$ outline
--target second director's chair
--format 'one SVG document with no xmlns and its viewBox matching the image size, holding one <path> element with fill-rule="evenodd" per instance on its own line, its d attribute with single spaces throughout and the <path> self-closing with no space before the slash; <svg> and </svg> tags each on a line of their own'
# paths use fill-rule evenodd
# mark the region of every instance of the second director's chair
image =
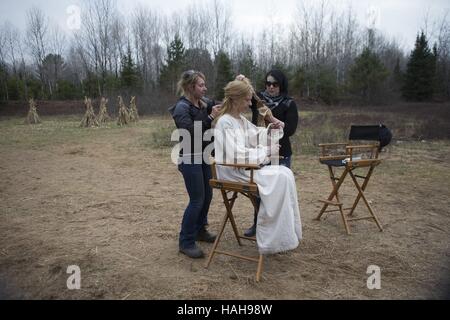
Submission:
<svg viewBox="0 0 450 320">
<path fill-rule="evenodd" d="M 239 234 L 234 216 L 232 211 L 238 195 L 242 195 L 250 199 L 255 210 L 259 210 L 256 199 L 259 196 L 257 184 L 253 181 L 254 171 L 262 168 L 258 165 L 246 164 L 219 164 L 212 160 L 211 162 L 212 178 L 209 183 L 212 188 L 218 189 L 221 191 L 224 202 L 226 208 L 226 212 L 220 226 L 219 232 L 211 250 L 209 257 L 204 268 L 208 268 L 215 254 L 222 254 L 250 261 L 257 262 L 256 282 L 259 282 L 261 277 L 263 262 L 263 255 L 259 254 L 259 257 L 251 257 L 227 251 L 218 250 L 218 246 L 223 234 L 228 221 L 230 221 L 233 231 L 233 232 L 240 247 L 242 244 L 241 239 L 248 240 L 256 242 L 256 237 L 247 237 Z M 224 166 L 241 169 L 250 170 L 250 178 L 248 182 L 238 182 L 226 180 L 218 180 L 217 175 L 216 166 L 220 166 Z M 230 193 L 231 197 L 229 198 Z"/>
<path fill-rule="evenodd" d="M 321 152 L 319 160 L 322 164 L 327 165 L 333 189 L 326 200 L 318 200 L 324 204 L 316 220 L 320 220 L 323 214 L 327 212 L 340 212 L 346 232 L 350 234 L 349 222 L 360 220 L 370 220 L 376 223 L 379 230 L 384 231 L 374 211 L 364 193 L 375 168 L 380 164 L 379 153 L 383 147 L 389 144 L 392 137 L 391 132 L 383 125 L 376 125 L 374 126 L 352 126 L 350 131 L 349 140 L 354 141 L 369 140 L 374 142 L 366 144 L 342 143 L 320 144 Z M 339 196 L 339 190 L 348 174 L 350 176 L 358 192 L 358 194 L 352 206 L 348 208 L 344 208 Z M 369 211 L 370 215 L 365 217 L 353 217 L 354 212 L 361 198 Z M 366 176 L 355 174 L 356 169 L 367 169 Z M 339 178 L 335 176 L 337 168 L 342 168 L 344 169 Z M 330 205 L 338 208 L 331 210 L 326 210 Z M 360 185 L 356 178 L 363 179 L 362 185 Z M 343 211 L 350 211 L 347 215 Z"/>
</svg>

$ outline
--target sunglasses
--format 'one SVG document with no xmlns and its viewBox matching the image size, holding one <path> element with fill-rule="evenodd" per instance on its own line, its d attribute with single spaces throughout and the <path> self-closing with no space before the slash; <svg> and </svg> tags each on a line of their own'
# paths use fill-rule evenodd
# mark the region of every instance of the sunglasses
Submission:
<svg viewBox="0 0 450 320">
<path fill-rule="evenodd" d="M 266 83 L 265 83 L 267 87 L 274 86 L 272 87 L 277 88 L 279 87 L 279 83 L 277 82 L 266 81 Z"/>
</svg>

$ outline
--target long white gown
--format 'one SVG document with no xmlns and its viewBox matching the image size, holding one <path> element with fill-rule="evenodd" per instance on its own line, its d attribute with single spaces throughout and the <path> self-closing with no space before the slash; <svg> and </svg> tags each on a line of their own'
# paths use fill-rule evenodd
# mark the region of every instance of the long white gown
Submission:
<svg viewBox="0 0 450 320">
<path fill-rule="evenodd" d="M 258 187 L 261 203 L 258 215 L 256 236 L 259 252 L 263 254 L 272 254 L 295 249 L 302 238 L 302 229 L 297 195 L 295 178 L 291 170 L 283 166 L 270 165 L 254 172 L 254 180 Z M 214 130 L 215 140 L 215 157 L 217 163 L 247 163 L 260 164 L 269 162 L 267 147 L 271 140 L 267 141 L 268 129 L 255 126 L 244 117 L 238 119 L 226 114 L 218 120 Z M 243 169 L 238 169 L 217 165 L 217 174 L 219 179 L 245 182 L 249 182 L 250 172 Z M 277 139 L 272 130 L 272 140 Z"/>
</svg>

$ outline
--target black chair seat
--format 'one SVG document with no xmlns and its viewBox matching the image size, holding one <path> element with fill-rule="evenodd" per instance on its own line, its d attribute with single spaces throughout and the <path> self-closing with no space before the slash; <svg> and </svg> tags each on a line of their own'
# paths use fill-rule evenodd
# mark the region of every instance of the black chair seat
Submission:
<svg viewBox="0 0 450 320">
<path fill-rule="evenodd" d="M 347 164 L 343 161 L 345 160 L 321 160 L 320 163 L 334 167 L 342 167 L 346 165 Z"/>
</svg>

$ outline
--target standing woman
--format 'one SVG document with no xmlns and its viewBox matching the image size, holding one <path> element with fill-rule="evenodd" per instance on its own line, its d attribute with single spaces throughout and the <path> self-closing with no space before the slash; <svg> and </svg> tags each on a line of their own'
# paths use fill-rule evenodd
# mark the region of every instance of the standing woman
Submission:
<svg viewBox="0 0 450 320">
<path fill-rule="evenodd" d="M 208 183 L 211 178 L 211 167 L 203 161 L 203 152 L 209 142 L 203 142 L 203 133 L 207 130 L 211 128 L 211 124 L 215 117 L 219 114 L 220 106 L 214 106 L 215 102 L 204 97 L 207 91 L 205 76 L 201 72 L 190 70 L 183 73 L 178 83 L 178 92 L 181 96 L 176 105 L 169 110 L 171 113 L 177 128 L 189 131 L 191 137 L 190 149 L 182 148 L 180 152 L 180 158 L 178 169 L 182 173 L 187 191 L 189 196 L 189 203 L 184 212 L 179 237 L 179 251 L 191 258 L 200 258 L 204 257 L 203 251 L 196 245 L 196 241 L 214 242 L 216 237 L 207 231 L 206 226 L 208 223 L 207 216 L 212 196 L 212 190 Z M 194 131 L 194 126 L 201 128 L 201 135 L 197 132 Z M 201 150 L 195 150 L 196 144 L 201 145 Z"/>
<path fill-rule="evenodd" d="M 291 168 L 292 147 L 291 146 L 290 137 L 296 133 L 299 118 L 297 106 L 295 102 L 288 94 L 288 82 L 287 78 L 282 71 L 274 69 L 266 73 L 265 82 L 265 90 L 258 93 L 258 97 L 263 101 L 265 105 L 269 107 L 274 117 L 284 123 L 284 135 L 280 142 L 280 164 L 289 168 Z M 252 110 L 252 123 L 257 125 L 258 110 L 257 109 L 256 100 L 253 100 L 251 108 Z"/>
</svg>

